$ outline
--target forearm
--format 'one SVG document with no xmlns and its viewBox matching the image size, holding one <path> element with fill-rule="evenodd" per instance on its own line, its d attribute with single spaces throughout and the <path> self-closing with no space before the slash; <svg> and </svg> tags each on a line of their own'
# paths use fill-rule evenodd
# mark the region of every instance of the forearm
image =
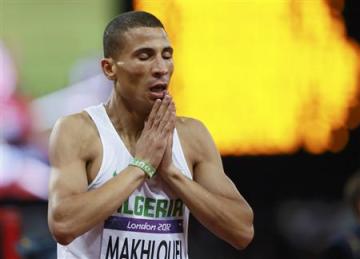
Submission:
<svg viewBox="0 0 360 259">
<path fill-rule="evenodd" d="M 97 189 L 77 194 L 69 195 L 62 198 L 53 197 L 49 207 L 49 224 L 53 234 L 58 241 L 58 242 L 67 244 L 80 235 L 88 231 L 95 226 L 103 221 L 118 209 L 121 205 L 138 186 L 143 183 L 145 176 L 141 169 L 134 167 L 128 167 L 115 177 Z"/>
<path fill-rule="evenodd" d="M 191 180 L 180 173 L 175 173 L 163 178 L 168 184 L 179 196 L 187 206 L 196 219 L 216 235 L 228 242 L 236 248 L 245 248 L 253 238 L 253 214 L 251 208 L 244 199 L 232 199 L 211 193 L 194 181 Z"/>
</svg>

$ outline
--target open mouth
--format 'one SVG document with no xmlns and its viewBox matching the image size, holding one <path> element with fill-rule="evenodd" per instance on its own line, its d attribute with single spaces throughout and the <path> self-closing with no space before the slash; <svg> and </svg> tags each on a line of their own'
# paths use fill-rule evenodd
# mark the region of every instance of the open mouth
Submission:
<svg viewBox="0 0 360 259">
<path fill-rule="evenodd" d="M 166 90 L 166 86 L 168 85 L 164 84 L 158 84 L 156 85 L 151 87 L 150 90 L 152 92 L 162 92 Z"/>
<path fill-rule="evenodd" d="M 151 96 L 154 98 L 159 99 L 163 99 L 165 95 L 167 88 L 167 84 L 157 84 L 151 87 L 150 88 Z"/>
</svg>

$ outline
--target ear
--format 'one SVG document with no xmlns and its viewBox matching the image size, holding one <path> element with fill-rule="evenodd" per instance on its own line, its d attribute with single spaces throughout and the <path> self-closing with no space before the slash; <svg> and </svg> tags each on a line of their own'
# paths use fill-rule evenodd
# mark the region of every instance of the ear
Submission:
<svg viewBox="0 0 360 259">
<path fill-rule="evenodd" d="M 104 73 L 106 77 L 110 80 L 115 80 L 116 78 L 116 67 L 112 58 L 103 58 L 101 61 L 101 66 Z"/>
</svg>

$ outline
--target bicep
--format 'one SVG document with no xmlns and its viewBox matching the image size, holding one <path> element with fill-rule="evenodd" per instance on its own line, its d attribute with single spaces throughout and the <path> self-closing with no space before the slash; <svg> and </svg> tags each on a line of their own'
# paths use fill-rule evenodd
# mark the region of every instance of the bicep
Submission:
<svg viewBox="0 0 360 259">
<path fill-rule="evenodd" d="M 50 138 L 49 155 L 51 166 L 51 172 L 49 186 L 49 203 L 55 203 L 62 199 L 77 193 L 86 191 L 87 187 L 87 180 L 85 162 L 81 156 L 80 143 L 77 143 L 81 140 L 74 130 L 72 130 L 71 123 L 67 121 L 57 123 L 52 132 Z"/>
<path fill-rule="evenodd" d="M 87 180 L 86 173 L 84 167 L 81 162 L 75 162 L 75 161 L 70 164 L 57 167 L 51 167 L 51 172 L 49 184 L 49 202 L 55 202 L 60 200 L 66 198 L 70 197 L 72 195 L 84 192 L 87 190 Z"/>
<path fill-rule="evenodd" d="M 194 167 L 194 180 L 210 192 L 227 198 L 236 199 L 241 199 L 241 196 L 235 185 L 225 173 L 224 171 L 220 154 L 210 134 L 204 126 L 200 124 L 195 131 L 196 139 L 197 137 L 196 152 L 196 161 Z"/>
</svg>

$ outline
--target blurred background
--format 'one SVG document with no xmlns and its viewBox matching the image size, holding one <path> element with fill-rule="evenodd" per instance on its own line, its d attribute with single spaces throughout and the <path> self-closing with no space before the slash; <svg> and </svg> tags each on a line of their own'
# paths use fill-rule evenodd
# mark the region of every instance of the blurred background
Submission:
<svg viewBox="0 0 360 259">
<path fill-rule="evenodd" d="M 207 0 L 192 1 L 188 0 L 124 1 L 107 0 L 0 0 L 0 229 L 0 259 L 37 258 L 56 259 L 56 245 L 48 231 L 47 222 L 47 188 L 49 173 L 47 150 L 48 137 L 54 123 L 59 117 L 80 111 L 85 107 L 107 101 L 112 85 L 102 75 L 99 63 L 102 56 L 102 33 L 107 23 L 119 13 L 135 9 L 152 12 L 163 21 L 174 48 L 175 72 L 170 86 L 177 105 L 178 114 L 198 118 L 209 128 L 222 155 L 225 170 L 252 207 L 255 214 L 255 239 L 245 251 L 238 251 L 215 237 L 192 218 L 189 233 L 189 258 L 229 259 L 233 258 L 256 259 L 300 259 L 325 258 L 329 247 L 358 227 L 358 219 L 344 199 L 345 186 L 360 168 L 360 2 L 355 0 Z"/>
</svg>

